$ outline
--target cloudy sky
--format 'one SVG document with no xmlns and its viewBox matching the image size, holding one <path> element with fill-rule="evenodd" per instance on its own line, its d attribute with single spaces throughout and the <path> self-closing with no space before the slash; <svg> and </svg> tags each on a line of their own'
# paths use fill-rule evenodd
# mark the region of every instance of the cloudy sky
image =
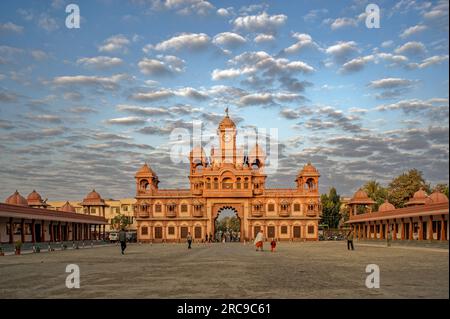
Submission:
<svg viewBox="0 0 450 319">
<path fill-rule="evenodd" d="M 25 196 L 34 188 L 50 200 L 80 199 L 94 187 L 104 198 L 134 197 L 134 172 L 145 162 L 149 163 L 161 180 L 160 187 L 187 187 L 188 164 L 171 162 L 169 151 L 176 142 L 170 140 L 170 134 L 174 128 L 192 128 L 192 120 L 201 120 L 206 131 L 216 127 L 227 106 L 240 129 L 261 128 L 278 128 L 279 169 L 268 176 L 268 187 L 294 187 L 295 174 L 310 160 L 321 172 L 320 191 L 325 192 L 334 185 L 340 194 L 350 195 L 367 180 L 375 179 L 383 183 L 412 167 L 423 171 L 425 178 L 432 183 L 449 182 L 448 31 L 448 1 L 376 1 L 381 10 L 380 29 L 367 29 L 365 10 L 370 1 L 210 1 L 198 0 L 0 1 L 0 200 L 17 189 Z M 80 29 L 70 29 L 65 26 L 67 3 L 78 3 L 81 14 Z"/>
</svg>

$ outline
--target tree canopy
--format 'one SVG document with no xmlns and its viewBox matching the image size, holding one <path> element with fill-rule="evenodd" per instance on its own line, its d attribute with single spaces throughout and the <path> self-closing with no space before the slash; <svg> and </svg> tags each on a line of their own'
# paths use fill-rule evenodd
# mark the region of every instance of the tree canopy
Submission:
<svg viewBox="0 0 450 319">
<path fill-rule="evenodd" d="M 322 214 L 322 218 L 321 223 L 326 224 L 331 228 L 336 228 L 339 226 L 339 222 L 341 218 L 341 211 L 340 213 L 341 204 L 340 195 L 338 195 L 336 189 L 334 187 L 330 188 L 330 189 L 328 194 L 321 194 Z"/>
<path fill-rule="evenodd" d="M 388 190 L 384 187 L 380 185 L 381 184 L 374 180 L 370 180 L 372 181 L 368 181 L 363 187 L 363 190 L 367 193 L 368 197 L 375 201 L 374 207 L 374 211 L 377 211 L 379 206 L 388 198 Z"/>
<path fill-rule="evenodd" d="M 224 232 L 228 230 L 230 231 L 239 232 L 240 230 L 240 221 L 238 217 L 234 216 L 228 216 L 216 221 L 216 231 L 220 231 Z"/>
<path fill-rule="evenodd" d="M 115 230 L 119 230 L 123 228 L 126 229 L 131 223 L 130 218 L 127 216 L 119 213 L 111 219 L 111 228 Z"/>
<path fill-rule="evenodd" d="M 403 207 L 408 200 L 410 198 L 421 188 L 430 195 L 431 189 L 430 185 L 425 180 L 422 175 L 422 172 L 416 169 L 412 169 L 396 177 L 389 183 L 388 188 L 388 199 L 395 207 L 399 208 Z"/>
</svg>

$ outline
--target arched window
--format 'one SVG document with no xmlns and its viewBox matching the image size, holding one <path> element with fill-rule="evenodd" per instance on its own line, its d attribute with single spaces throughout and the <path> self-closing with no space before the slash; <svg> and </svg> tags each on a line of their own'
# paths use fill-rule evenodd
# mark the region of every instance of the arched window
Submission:
<svg viewBox="0 0 450 319">
<path fill-rule="evenodd" d="M 222 189 L 232 189 L 233 187 L 232 179 L 228 177 L 226 177 L 222 179 Z"/>
<path fill-rule="evenodd" d="M 236 187 L 237 189 L 241 189 L 241 178 L 239 177 L 237 178 Z"/>
<path fill-rule="evenodd" d="M 308 178 L 305 184 L 305 189 L 309 191 L 312 191 L 316 189 L 316 185 L 315 184 L 314 179 L 310 178 Z"/>
<path fill-rule="evenodd" d="M 206 180 L 206 189 L 211 189 L 211 180 L 212 179 L 208 178 Z"/>
<path fill-rule="evenodd" d="M 248 189 L 249 185 L 248 184 L 248 177 L 245 177 L 244 182 L 244 189 Z"/>
<path fill-rule="evenodd" d="M 150 184 L 149 184 L 148 180 L 144 179 L 140 181 L 140 188 L 141 190 L 148 191 L 149 189 Z"/>
</svg>

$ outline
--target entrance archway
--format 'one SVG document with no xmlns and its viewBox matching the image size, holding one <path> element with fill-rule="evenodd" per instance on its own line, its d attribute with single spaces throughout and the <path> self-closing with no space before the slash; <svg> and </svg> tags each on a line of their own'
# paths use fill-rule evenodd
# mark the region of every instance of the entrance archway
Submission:
<svg viewBox="0 0 450 319">
<path fill-rule="evenodd" d="M 213 224 L 214 228 L 213 236 L 215 241 L 236 242 L 243 240 L 243 223 L 240 217 L 237 209 L 231 206 L 224 206 L 219 209 L 218 210 Z"/>
</svg>

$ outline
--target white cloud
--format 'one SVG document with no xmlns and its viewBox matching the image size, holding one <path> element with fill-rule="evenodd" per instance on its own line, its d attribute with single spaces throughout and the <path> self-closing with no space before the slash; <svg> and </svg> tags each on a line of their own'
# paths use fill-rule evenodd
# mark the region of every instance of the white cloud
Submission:
<svg viewBox="0 0 450 319">
<path fill-rule="evenodd" d="M 375 80 L 370 82 L 369 87 L 377 89 L 387 89 L 410 86 L 413 82 L 413 81 L 407 79 L 399 78 L 382 78 L 384 79 Z"/>
<path fill-rule="evenodd" d="M 152 75 L 160 75 L 162 76 L 167 75 L 171 75 L 183 72 L 185 65 L 185 61 L 177 57 L 170 55 L 165 56 L 158 56 L 159 59 L 153 59 L 145 58 L 139 61 L 138 65 L 140 70 L 143 74 Z"/>
<path fill-rule="evenodd" d="M 0 23 L 0 32 L 7 32 L 22 33 L 24 28 L 24 27 L 17 25 L 11 22 L 7 22 L 5 23 Z"/>
<path fill-rule="evenodd" d="M 356 27 L 357 25 L 357 21 L 356 19 L 344 17 L 345 18 L 338 18 L 333 21 L 330 26 L 332 30 L 335 30 L 346 27 Z"/>
<path fill-rule="evenodd" d="M 214 69 L 211 75 L 212 80 L 220 80 L 234 78 L 246 73 L 250 72 L 254 72 L 256 70 L 251 68 L 246 70 L 248 71 L 246 72 L 245 73 L 245 68 L 244 70 L 233 68 L 229 68 L 231 69 L 224 69 L 222 70 L 218 69 Z"/>
<path fill-rule="evenodd" d="M 374 61 L 375 57 L 376 56 L 370 55 L 367 56 L 359 57 L 351 60 L 342 65 L 342 67 L 340 70 L 341 72 L 346 73 L 355 72 L 360 70 L 364 68 L 365 65 L 369 62 Z"/>
<path fill-rule="evenodd" d="M 57 123 L 61 123 L 62 122 L 60 117 L 56 115 L 44 114 L 29 114 L 25 116 L 27 117 L 26 118 L 39 122 Z"/>
<path fill-rule="evenodd" d="M 359 52 L 356 42 L 352 41 L 346 41 L 348 42 L 341 41 L 329 47 L 324 51 L 328 54 L 332 55 L 337 62 L 342 63 L 348 60 L 352 54 Z"/>
<path fill-rule="evenodd" d="M 224 33 L 220 33 L 215 36 L 214 37 L 212 42 L 217 45 L 222 46 L 233 48 L 237 47 L 245 43 L 246 39 L 240 35 L 232 32 L 222 32 Z"/>
<path fill-rule="evenodd" d="M 285 24 L 287 20 L 287 16 L 282 14 L 276 15 L 269 15 L 265 12 L 258 15 L 250 15 L 236 18 L 233 22 L 234 27 L 237 29 L 242 29 L 251 32 L 259 32 L 272 34 L 276 32 L 277 29 L 281 27 Z"/>
<path fill-rule="evenodd" d="M 48 54 L 45 52 L 41 50 L 32 50 L 31 53 L 32 56 L 35 60 L 40 61 L 46 60 L 48 58 Z"/>
<path fill-rule="evenodd" d="M 239 103 L 241 106 L 258 105 L 263 105 L 273 103 L 273 99 L 272 94 L 268 93 L 255 93 L 253 94 L 249 94 L 240 98 Z"/>
<path fill-rule="evenodd" d="M 17 11 L 22 18 L 27 21 L 31 21 L 33 19 L 34 15 L 32 11 L 31 10 L 19 9 Z"/>
<path fill-rule="evenodd" d="M 313 9 L 315 10 L 310 10 L 303 18 L 305 22 L 313 22 L 320 16 L 318 15 L 323 15 L 328 13 L 328 10 L 326 9 Z"/>
<path fill-rule="evenodd" d="M 379 111 L 396 110 L 401 110 L 407 113 L 417 112 L 421 112 L 435 108 L 436 104 L 440 105 L 443 104 L 448 107 L 448 99 L 444 98 L 431 98 L 433 99 L 426 100 L 416 99 L 402 100 L 395 103 L 389 104 L 378 105 L 375 109 Z"/>
<path fill-rule="evenodd" d="M 223 8 L 219 8 L 217 11 L 217 13 L 219 16 L 226 17 L 230 16 L 232 14 L 230 8 L 227 9 Z"/>
<path fill-rule="evenodd" d="M 446 20 L 447 24 L 447 28 L 449 27 L 448 26 L 449 4 L 447 0 L 441 0 L 433 7 L 428 11 L 424 12 L 423 17 L 428 20 L 438 20 L 443 19 L 441 20 Z"/>
<path fill-rule="evenodd" d="M 380 52 L 382 53 L 377 53 L 375 57 L 380 58 L 386 61 L 391 62 L 395 65 L 400 65 L 405 63 L 409 60 L 408 59 L 406 56 L 400 55 L 394 55 L 390 53 L 386 53 Z"/>
<path fill-rule="evenodd" d="M 155 107 L 144 107 L 140 106 L 123 104 L 120 104 L 116 106 L 117 111 L 129 112 L 134 114 L 150 116 L 159 116 L 166 115 L 166 116 L 171 114 L 168 109 Z"/>
<path fill-rule="evenodd" d="M 183 49 L 187 49 L 192 51 L 196 51 L 204 49 L 208 47 L 210 40 L 209 36 L 204 33 L 183 33 L 161 42 L 155 45 L 147 45 L 143 50 L 147 53 L 152 49 L 159 51 L 175 50 L 176 51 Z"/>
<path fill-rule="evenodd" d="M 423 25 L 414 25 L 416 26 L 412 26 L 404 30 L 400 35 L 401 38 L 406 38 L 418 33 L 422 32 L 427 29 L 427 26 Z"/>
<path fill-rule="evenodd" d="M 381 43 L 381 47 L 386 48 L 391 47 L 394 43 L 394 41 L 390 40 L 386 40 L 388 41 L 385 41 Z"/>
<path fill-rule="evenodd" d="M 397 47 L 394 52 L 398 54 L 415 55 L 421 55 L 425 53 L 426 49 L 423 43 L 414 41 L 413 41 L 405 43 L 401 46 Z"/>
<path fill-rule="evenodd" d="M 425 59 L 420 63 L 412 63 L 408 64 L 408 67 L 412 69 L 418 68 L 421 69 L 434 65 L 439 64 L 449 59 L 449 55 L 436 55 Z"/>
<path fill-rule="evenodd" d="M 210 2 L 203 0 L 150 0 L 151 5 L 152 9 L 157 10 L 175 10 L 176 13 L 182 15 L 198 14 L 199 15 L 206 15 L 215 8 Z"/>
<path fill-rule="evenodd" d="M 148 92 L 141 92 L 135 93 L 130 96 L 131 99 L 141 101 L 151 101 L 167 99 L 168 98 L 174 96 L 174 93 L 170 90 L 166 89 L 162 89 L 160 90 Z"/>
<path fill-rule="evenodd" d="M 296 39 L 298 42 L 283 50 L 283 52 L 291 54 L 291 53 L 295 53 L 305 48 L 319 48 L 318 44 L 313 41 L 312 38 L 309 34 L 299 33 L 295 33 L 291 36 Z"/>
<path fill-rule="evenodd" d="M 212 75 L 212 80 L 218 80 L 237 77 L 241 75 L 252 74 L 260 71 L 263 72 L 265 77 L 278 77 L 292 73 L 310 73 L 316 71 L 313 67 L 302 61 L 292 61 L 282 58 L 275 59 L 269 54 L 263 51 L 259 51 L 257 52 L 245 52 L 235 57 L 228 62 L 232 65 L 239 65 L 239 68 L 217 69 L 213 70 Z"/>
<path fill-rule="evenodd" d="M 130 116 L 132 117 L 126 117 L 116 118 L 110 119 L 105 121 L 105 123 L 110 124 L 122 125 L 129 126 L 137 125 L 141 125 L 147 123 L 146 118 L 142 117 Z"/>
<path fill-rule="evenodd" d="M 110 37 L 103 42 L 103 44 L 98 47 L 99 52 L 107 52 L 109 53 L 119 51 L 127 52 L 127 46 L 130 42 L 124 35 L 120 34 L 118 34 Z"/>
<path fill-rule="evenodd" d="M 80 64 L 88 68 L 101 69 L 106 69 L 118 66 L 122 64 L 123 63 L 122 59 L 116 57 L 98 56 L 97 57 L 83 58 L 81 58 L 77 60 L 77 64 Z"/>
<path fill-rule="evenodd" d="M 273 35 L 267 34 L 265 34 L 261 33 L 263 34 L 259 34 L 254 38 L 254 42 L 256 43 L 271 42 L 275 40 L 275 37 Z"/>
<path fill-rule="evenodd" d="M 42 13 L 38 21 L 38 26 L 49 32 L 56 30 L 59 28 L 58 22 L 53 18 L 44 13 Z"/>
<path fill-rule="evenodd" d="M 118 88 L 119 82 L 130 78 L 127 74 L 117 74 L 109 77 L 89 76 L 82 75 L 72 76 L 65 76 L 55 77 L 52 82 L 54 85 L 58 85 L 64 86 L 69 85 L 85 85 L 90 86 L 92 85 L 101 87 L 108 90 L 114 90 Z"/>
</svg>

